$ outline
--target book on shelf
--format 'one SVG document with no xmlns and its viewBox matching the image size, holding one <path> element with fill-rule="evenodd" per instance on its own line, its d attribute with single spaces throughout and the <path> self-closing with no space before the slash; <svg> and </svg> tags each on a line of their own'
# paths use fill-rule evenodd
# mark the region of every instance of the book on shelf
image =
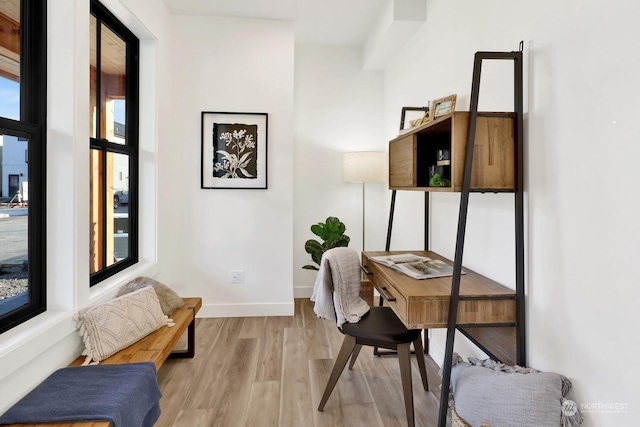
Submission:
<svg viewBox="0 0 640 427">
<path fill-rule="evenodd" d="M 453 267 L 440 260 L 417 255 L 409 253 L 393 255 L 370 257 L 370 260 L 386 266 L 416 279 L 425 279 L 441 277 L 452 276 L 453 272 Z"/>
</svg>

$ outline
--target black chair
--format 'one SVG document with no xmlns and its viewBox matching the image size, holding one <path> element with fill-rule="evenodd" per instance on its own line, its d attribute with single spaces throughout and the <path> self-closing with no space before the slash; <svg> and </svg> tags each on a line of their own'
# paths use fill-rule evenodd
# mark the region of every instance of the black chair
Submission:
<svg viewBox="0 0 640 427">
<path fill-rule="evenodd" d="M 397 350 L 408 426 L 413 427 L 415 424 L 411 373 L 410 346 L 413 343 L 424 390 L 428 392 L 428 384 L 420 329 L 410 330 L 406 328 L 390 307 L 371 307 L 370 311 L 357 323 L 344 323 L 340 331 L 345 337 L 319 405 L 318 410 L 322 411 L 350 357 L 349 369 L 352 369 L 363 345 L 388 349 Z M 331 266 L 326 263 L 325 268 Z M 357 281 L 359 285 L 359 276 Z M 326 262 L 323 258 L 322 262 Z"/>
</svg>

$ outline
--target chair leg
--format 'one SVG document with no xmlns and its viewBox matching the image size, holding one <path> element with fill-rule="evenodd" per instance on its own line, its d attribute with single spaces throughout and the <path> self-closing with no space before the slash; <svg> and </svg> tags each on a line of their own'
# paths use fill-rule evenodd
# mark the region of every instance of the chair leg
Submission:
<svg viewBox="0 0 640 427">
<path fill-rule="evenodd" d="M 419 368 L 424 390 L 429 391 L 425 361 L 425 357 L 422 344 L 422 338 L 418 337 L 413 343 L 414 344 L 415 354 Z"/>
<path fill-rule="evenodd" d="M 342 345 L 333 367 L 331 374 L 326 386 L 325 390 L 318 408 L 319 412 L 323 410 L 326 403 L 351 355 L 356 345 L 356 339 L 353 337 L 345 335 L 345 337 Z"/>
<path fill-rule="evenodd" d="M 410 344 L 402 344 L 397 346 L 398 355 L 401 377 L 407 420 L 408 427 L 414 427 L 415 423 L 414 418 L 414 411 L 412 387 L 410 349 Z"/>
<path fill-rule="evenodd" d="M 352 370 L 360 351 L 363 345 L 357 344 L 356 345 L 351 356 L 351 360 L 349 364 L 349 370 Z"/>
</svg>

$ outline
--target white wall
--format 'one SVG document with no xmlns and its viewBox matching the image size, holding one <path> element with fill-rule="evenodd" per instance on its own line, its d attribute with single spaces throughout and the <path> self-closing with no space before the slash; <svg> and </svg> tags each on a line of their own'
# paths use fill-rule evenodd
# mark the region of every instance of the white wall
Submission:
<svg viewBox="0 0 640 427">
<path fill-rule="evenodd" d="M 453 93 L 458 93 L 458 110 L 468 109 L 474 53 L 481 50 L 496 51 L 516 50 L 520 39 L 525 41 L 525 141 L 526 151 L 528 363 L 535 368 L 563 373 L 573 381 L 573 398 L 579 403 L 592 404 L 593 411 L 583 411 L 586 426 L 633 426 L 640 417 L 640 400 L 636 385 L 640 369 L 633 359 L 640 351 L 634 328 L 640 323 L 640 312 L 633 306 L 640 296 L 636 268 L 640 254 L 637 192 L 632 185 L 640 181 L 640 170 L 636 167 L 640 152 L 635 123 L 639 112 L 640 87 L 633 73 L 640 67 L 640 56 L 633 54 L 639 33 L 636 19 L 640 10 L 636 2 L 591 2 L 459 1 L 429 0 L 426 25 L 385 73 L 385 121 L 388 140 L 396 134 L 396 116 L 403 105 L 418 104 Z M 471 195 L 465 261 L 468 266 L 506 284 L 513 285 L 513 223 L 511 195 Z M 448 256 L 453 256 L 459 196 L 433 195 L 432 248 Z M 480 109 L 508 111 L 512 105 L 510 64 L 484 67 Z M 414 220 L 398 223 L 393 237 L 405 236 L 407 246 L 421 244 L 411 239 L 413 224 L 422 221 L 421 200 L 414 201 Z M 608 413 L 595 405 L 621 403 L 622 413 Z M 433 350 L 444 347 L 444 333 L 434 333 Z M 469 355 L 463 345 L 458 347 L 464 356 Z"/>
<path fill-rule="evenodd" d="M 293 181 L 293 128 L 294 31 L 292 22 L 191 16 L 177 16 L 173 18 L 171 42 L 172 84 L 162 89 L 170 96 L 167 120 L 175 124 L 174 129 L 160 137 L 159 217 L 161 230 L 159 248 L 162 261 L 158 278 L 172 286 L 182 295 L 202 296 L 204 304 L 199 316 L 293 315 L 292 266 Z M 200 189 L 201 159 L 201 115 L 203 111 L 268 113 L 268 190 L 248 190 Z M 231 284 L 230 270 L 244 270 L 245 284 Z"/>
<path fill-rule="evenodd" d="M 295 78 L 294 218 L 293 259 L 294 289 L 296 297 L 310 297 L 316 275 L 314 271 L 301 269 L 303 265 L 314 264 L 304 249 L 305 240 L 320 239 L 309 230 L 311 225 L 325 220 L 329 216 L 338 217 L 347 227 L 346 233 L 351 239 L 350 247 L 360 250 L 362 246 L 362 184 L 343 183 L 342 170 L 342 153 L 353 151 L 386 151 L 386 141 L 382 132 L 382 122 L 383 80 L 381 75 L 362 71 L 361 51 L 355 47 L 306 44 L 296 44 Z M 386 236 L 385 224 L 390 195 L 386 183 L 367 183 L 366 188 L 366 244 L 368 249 L 383 247 Z"/>
</svg>

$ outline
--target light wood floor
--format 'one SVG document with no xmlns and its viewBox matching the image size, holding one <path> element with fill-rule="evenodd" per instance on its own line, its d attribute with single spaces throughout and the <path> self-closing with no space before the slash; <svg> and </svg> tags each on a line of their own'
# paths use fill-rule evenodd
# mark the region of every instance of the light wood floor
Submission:
<svg viewBox="0 0 640 427">
<path fill-rule="evenodd" d="M 406 426 L 398 362 L 395 356 L 374 357 L 371 348 L 364 347 L 352 371 L 345 369 L 323 412 L 316 410 L 343 338 L 333 322 L 316 318 L 312 303 L 307 299 L 296 299 L 294 317 L 264 317 L 196 319 L 196 358 L 167 360 L 158 373 L 158 381 L 163 394 L 161 402 L 162 414 L 155 427 L 246 426 L 280 426 L 284 427 L 357 426 Z M 440 387 L 436 364 L 427 356 L 427 364 L 430 392 L 422 390 L 417 364 L 412 355 L 414 399 L 417 426 L 435 426 L 437 422 L 439 391 Z"/>
</svg>

